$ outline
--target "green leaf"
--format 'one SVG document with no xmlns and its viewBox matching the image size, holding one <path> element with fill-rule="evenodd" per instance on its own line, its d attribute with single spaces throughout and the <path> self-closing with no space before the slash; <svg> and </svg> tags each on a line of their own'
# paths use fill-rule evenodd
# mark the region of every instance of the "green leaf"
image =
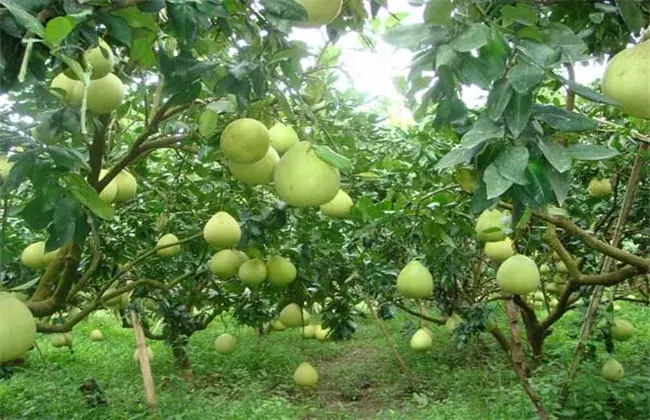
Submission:
<svg viewBox="0 0 650 420">
<path fill-rule="evenodd" d="M 533 212 L 532 208 L 529 206 L 525 206 L 525 209 L 516 222 L 515 227 L 516 230 L 520 230 L 524 229 L 530 220 L 532 216 Z"/>
<path fill-rule="evenodd" d="M 218 124 L 218 116 L 216 112 L 210 109 L 206 108 L 200 116 L 199 119 L 199 123 L 198 127 L 199 135 L 205 138 L 211 137 L 213 135 L 217 132 Z"/>
<path fill-rule="evenodd" d="M 537 42 L 543 42 L 543 35 L 540 31 L 536 26 L 528 26 L 522 28 L 518 30 L 516 34 L 518 38 L 525 39 L 531 39 Z"/>
<path fill-rule="evenodd" d="M 195 82 L 185 88 L 185 89 L 171 97 L 166 104 L 168 106 L 174 106 L 187 104 L 191 102 L 198 97 L 201 91 L 201 82 Z"/>
<path fill-rule="evenodd" d="M 451 16 L 455 6 L 452 0 L 430 0 L 425 7 L 424 16 L 424 21 L 433 25 L 448 27 L 452 27 L 453 23 Z"/>
<path fill-rule="evenodd" d="M 351 170 L 353 167 L 352 162 L 347 158 L 337 153 L 330 148 L 326 146 L 319 145 L 315 145 L 311 148 L 319 158 L 337 168 L 344 171 Z"/>
<path fill-rule="evenodd" d="M 546 142 L 541 139 L 538 143 L 539 148 L 542 152 L 547 160 L 559 173 L 563 173 L 571 169 L 572 161 L 571 155 L 566 148 L 560 144 L 552 142 Z"/>
<path fill-rule="evenodd" d="M 550 184 L 557 201 L 560 206 L 563 205 L 566 200 L 567 199 L 571 184 L 571 179 L 570 170 L 563 173 L 560 173 L 552 168 L 545 168 L 546 175 Z"/>
<path fill-rule="evenodd" d="M 515 91 L 523 95 L 527 94 L 540 84 L 544 78 L 545 72 L 543 69 L 535 65 L 530 64 L 524 61 L 521 61 L 510 69 L 506 77 L 510 82 Z"/>
<path fill-rule="evenodd" d="M 645 24 L 644 13 L 640 2 L 629 0 L 616 0 L 615 2 L 619 12 L 630 32 L 637 33 L 643 28 Z"/>
<path fill-rule="evenodd" d="M 100 13 L 97 17 L 98 21 L 104 24 L 107 28 L 109 35 L 127 47 L 131 47 L 132 35 L 132 28 L 124 18 L 108 13 Z"/>
<path fill-rule="evenodd" d="M 555 62 L 559 58 L 560 52 L 544 44 L 525 39 L 520 39 L 517 44 L 517 49 L 523 53 L 528 60 L 540 66 L 545 67 Z"/>
<path fill-rule="evenodd" d="M 514 138 L 519 138 L 519 137 L 529 122 L 533 107 L 533 94 L 528 94 L 524 95 L 514 92 L 508 105 L 504 113 L 506 124 L 510 132 Z"/>
<path fill-rule="evenodd" d="M 473 24 L 466 27 L 465 30 L 450 42 L 450 46 L 459 52 L 468 52 L 482 47 L 489 43 L 490 30 L 483 24 Z"/>
<path fill-rule="evenodd" d="M 463 135 L 461 145 L 465 148 L 472 148 L 490 139 L 503 137 L 505 133 L 504 127 L 497 124 L 488 118 L 482 118 L 477 120 L 469 131 Z"/>
<path fill-rule="evenodd" d="M 60 181 L 66 190 L 67 190 L 76 197 L 79 202 L 91 210 L 97 216 L 105 220 L 111 220 L 114 214 L 114 208 L 110 205 L 101 200 L 98 194 L 92 186 L 80 175 L 75 173 L 71 173 L 60 178 Z"/>
<path fill-rule="evenodd" d="M 262 3 L 266 12 L 279 18 L 294 21 L 305 21 L 307 18 L 307 12 L 300 4 L 293 0 L 264 0 Z"/>
<path fill-rule="evenodd" d="M 474 149 L 467 149 L 462 147 L 458 147 L 451 150 L 439 160 L 435 166 L 435 170 L 440 170 L 455 166 L 455 165 L 462 164 L 466 163 L 470 161 L 474 153 Z"/>
<path fill-rule="evenodd" d="M 182 50 L 190 50 L 198 38 L 199 20 L 199 15 L 194 5 L 190 3 L 167 3 L 167 11 L 173 26 L 176 32 L 179 45 Z"/>
<path fill-rule="evenodd" d="M 522 185 L 527 184 L 525 173 L 529 158 L 529 150 L 524 146 L 509 146 L 497 156 L 493 163 L 498 170 L 501 176 L 515 183 Z"/>
<path fill-rule="evenodd" d="M 63 198 L 57 203 L 52 216 L 52 222 L 48 228 L 48 239 L 45 246 L 45 252 L 50 252 L 69 242 L 74 236 L 76 225 L 76 221 L 80 208 L 78 202 L 71 198 Z"/>
<path fill-rule="evenodd" d="M 535 105 L 535 117 L 556 130 L 564 132 L 571 132 L 590 131 L 598 128 L 598 122 L 590 118 L 574 112 L 548 105 L 544 106 Z"/>
<path fill-rule="evenodd" d="M 551 46 L 555 45 L 564 61 L 572 63 L 588 59 L 589 58 L 587 46 L 583 39 L 574 33 L 569 27 L 557 22 L 552 22 L 545 28 L 544 33 L 546 36 L 546 43 Z"/>
<path fill-rule="evenodd" d="M 616 150 L 603 146 L 598 145 L 582 144 L 578 144 L 572 146 L 568 148 L 568 152 L 572 158 L 579 160 L 587 160 L 587 161 L 608 159 L 616 156 L 619 154 Z"/>
<path fill-rule="evenodd" d="M 513 185 L 512 181 L 500 175 L 498 170 L 494 163 L 491 163 L 486 169 L 483 176 L 483 181 L 485 182 L 487 199 L 490 199 L 499 197 L 509 189 Z"/>
<path fill-rule="evenodd" d="M 19 2 L 15 0 L 0 0 L 0 4 L 4 6 L 14 17 L 15 19 L 29 31 L 43 38 L 44 36 L 45 29 L 38 19 L 23 8 Z"/>
<path fill-rule="evenodd" d="M 58 46 L 67 36 L 74 28 L 76 24 L 75 20 L 69 17 L 64 17 L 60 16 L 50 20 L 47 24 L 45 28 L 43 37 L 45 41 L 49 42 L 52 46 Z"/>
<path fill-rule="evenodd" d="M 427 25 L 420 23 L 412 24 L 398 26 L 386 32 L 383 37 L 384 41 L 393 46 L 403 48 L 415 50 L 424 45 L 426 40 L 431 33 L 431 28 Z"/>
<path fill-rule="evenodd" d="M 130 62 L 137 63 L 146 68 L 155 66 L 157 62 L 155 53 L 154 52 L 154 44 L 156 40 L 156 33 L 150 31 L 147 29 L 137 28 L 132 30 L 131 47 L 129 51 Z"/>
<path fill-rule="evenodd" d="M 504 25 L 509 26 L 511 23 L 516 22 L 525 25 L 533 25 L 537 22 L 538 14 L 536 10 L 528 4 L 518 3 L 516 6 L 508 5 L 503 6 L 500 11 L 504 21 Z"/>
<path fill-rule="evenodd" d="M 496 122 L 500 119 L 509 102 L 514 92 L 509 82 L 506 78 L 503 78 L 494 83 L 493 87 L 489 94 L 487 101 L 487 114 L 490 119 Z"/>
<path fill-rule="evenodd" d="M 553 77 L 560 81 L 578 95 L 586 99 L 599 103 L 607 104 L 612 105 L 619 105 L 616 101 L 612 100 L 597 92 L 587 87 L 577 83 L 576 82 L 553 73 Z"/>
<path fill-rule="evenodd" d="M 448 44 L 444 44 L 439 46 L 436 51 L 435 68 L 437 69 L 442 66 L 447 65 L 451 65 L 457 57 L 457 53 Z"/>
</svg>

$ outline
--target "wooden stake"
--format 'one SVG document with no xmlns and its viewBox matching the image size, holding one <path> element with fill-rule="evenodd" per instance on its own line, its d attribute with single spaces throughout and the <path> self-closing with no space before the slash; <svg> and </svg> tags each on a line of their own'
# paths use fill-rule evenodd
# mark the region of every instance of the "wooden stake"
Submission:
<svg viewBox="0 0 650 420">
<path fill-rule="evenodd" d="M 382 321 L 379 317 L 372 303 L 369 298 L 365 295 L 364 300 L 370 311 L 372 315 L 375 322 L 378 326 L 385 338 L 389 346 L 392 350 L 403 372 L 407 374 L 412 378 L 412 373 L 404 360 L 401 355 L 396 348 L 385 327 Z"/>
<path fill-rule="evenodd" d="M 154 383 L 151 371 L 149 358 L 147 351 L 147 345 L 143 329 L 139 320 L 139 315 L 132 310 L 131 315 L 135 338 L 138 360 L 140 364 L 147 404 L 151 412 L 157 410 L 157 404 Z"/>
</svg>

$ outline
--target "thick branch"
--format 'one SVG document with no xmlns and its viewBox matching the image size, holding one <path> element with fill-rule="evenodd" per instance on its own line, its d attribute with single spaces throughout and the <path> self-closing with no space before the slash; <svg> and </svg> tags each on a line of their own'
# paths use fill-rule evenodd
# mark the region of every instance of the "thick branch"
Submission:
<svg viewBox="0 0 650 420">
<path fill-rule="evenodd" d="M 69 249 L 69 246 L 63 246 L 58 252 L 55 260 L 49 264 L 30 300 L 34 302 L 43 301 L 50 296 L 52 284 L 63 268 L 65 264 L 65 259 Z"/>
<path fill-rule="evenodd" d="M 400 304 L 395 304 L 395 306 L 410 314 L 418 317 L 422 319 L 433 323 L 439 325 L 443 325 L 446 323 L 446 319 L 440 318 L 433 318 L 416 311 L 410 309 Z"/>
<path fill-rule="evenodd" d="M 70 245 L 72 246 L 67 247 L 68 251 L 65 257 L 65 266 L 63 274 L 55 291 L 51 296 L 44 300 L 36 301 L 27 301 L 26 305 L 35 317 L 44 317 L 52 314 L 63 307 L 72 286 L 77 276 L 77 270 L 79 262 L 80 248 L 75 244 Z"/>
</svg>

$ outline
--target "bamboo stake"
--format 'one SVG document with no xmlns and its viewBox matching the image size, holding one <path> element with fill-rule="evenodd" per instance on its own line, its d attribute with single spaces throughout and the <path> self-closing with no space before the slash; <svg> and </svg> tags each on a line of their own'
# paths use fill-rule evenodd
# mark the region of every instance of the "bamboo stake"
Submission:
<svg viewBox="0 0 650 420">
<path fill-rule="evenodd" d="M 147 404 L 151 412 L 157 410 L 157 404 L 154 383 L 150 366 L 149 359 L 147 352 L 147 346 L 144 333 L 138 315 L 135 311 L 131 311 L 131 317 L 136 343 L 138 360 L 140 364 Z"/>
</svg>

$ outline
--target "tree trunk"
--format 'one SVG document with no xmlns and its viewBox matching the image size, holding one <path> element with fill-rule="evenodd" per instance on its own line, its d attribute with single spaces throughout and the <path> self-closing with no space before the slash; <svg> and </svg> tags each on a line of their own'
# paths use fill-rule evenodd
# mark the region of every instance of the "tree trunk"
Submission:
<svg viewBox="0 0 650 420">
<path fill-rule="evenodd" d="M 175 337 L 171 344 L 175 367 L 179 369 L 181 377 L 187 380 L 193 379 L 194 376 L 191 367 L 191 363 L 189 359 L 188 354 L 187 345 L 190 337 L 183 336 Z"/>
</svg>

